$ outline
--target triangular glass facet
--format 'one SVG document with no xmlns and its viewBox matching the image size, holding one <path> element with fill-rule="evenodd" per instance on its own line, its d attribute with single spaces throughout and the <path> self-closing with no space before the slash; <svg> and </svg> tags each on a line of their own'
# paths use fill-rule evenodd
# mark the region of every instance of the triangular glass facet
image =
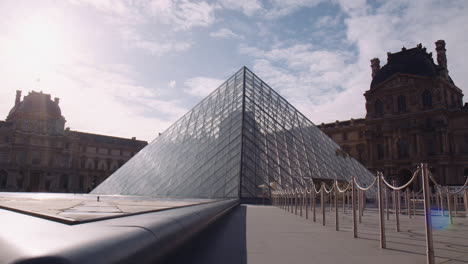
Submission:
<svg viewBox="0 0 468 264">
<path fill-rule="evenodd" d="M 91 192 L 98 194 L 138 195 L 164 197 L 209 198 L 258 198 L 271 196 L 271 186 L 301 186 L 306 178 L 349 181 L 352 176 L 356 176 L 362 184 L 373 182 L 373 175 L 358 162 L 344 153 L 341 148 L 283 98 L 248 69 L 244 67 L 235 74 L 125 164 Z"/>
</svg>

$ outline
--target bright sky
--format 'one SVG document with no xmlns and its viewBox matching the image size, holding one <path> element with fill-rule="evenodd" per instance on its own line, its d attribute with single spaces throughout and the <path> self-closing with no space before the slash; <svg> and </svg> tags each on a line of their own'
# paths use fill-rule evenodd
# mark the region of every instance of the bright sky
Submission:
<svg viewBox="0 0 468 264">
<path fill-rule="evenodd" d="M 448 69 L 453 80 L 466 94 L 468 87 L 468 65 L 466 53 L 468 38 L 468 0 L 393 0 L 389 1 L 341 0 L 273 0 L 269 1 L 249 0 L 196 1 L 188 0 L 88 0 L 38 1 L 7 0 L 0 2 L 0 73 L 1 79 L 0 100 L 0 114 L 5 118 L 13 105 L 16 90 L 23 90 L 23 95 L 32 90 L 43 91 L 61 99 L 60 104 L 68 126 L 73 130 L 150 140 L 169 126 L 241 67 L 246 66 L 317 124 L 366 116 L 363 93 L 369 88 L 371 78 L 370 59 L 379 57 L 383 66 L 386 62 L 386 52 L 398 52 L 402 47 L 413 48 L 420 42 L 430 51 L 434 51 L 434 41 L 444 39 L 447 44 Z"/>
</svg>

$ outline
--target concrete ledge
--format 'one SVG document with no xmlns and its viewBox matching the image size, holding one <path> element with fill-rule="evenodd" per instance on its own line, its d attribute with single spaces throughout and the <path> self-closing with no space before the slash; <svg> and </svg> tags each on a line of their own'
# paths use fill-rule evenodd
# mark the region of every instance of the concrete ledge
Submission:
<svg viewBox="0 0 468 264">
<path fill-rule="evenodd" d="M 0 217 L 3 223 L 0 227 L 0 263 L 153 263 L 182 244 L 239 203 L 237 199 L 227 200 L 158 212 L 129 216 L 70 226 L 10 211 L 0 210 Z"/>
</svg>

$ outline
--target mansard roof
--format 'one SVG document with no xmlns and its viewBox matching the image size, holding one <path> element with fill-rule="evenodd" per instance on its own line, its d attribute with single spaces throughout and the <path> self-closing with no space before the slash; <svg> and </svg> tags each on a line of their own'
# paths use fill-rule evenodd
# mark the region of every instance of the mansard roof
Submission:
<svg viewBox="0 0 468 264">
<path fill-rule="evenodd" d="M 435 64 L 431 53 L 427 53 L 426 48 L 419 44 L 417 47 L 409 49 L 403 48 L 400 52 L 394 53 L 387 53 L 387 64 L 377 71 L 371 83 L 371 89 L 373 89 L 394 75 L 398 73 L 408 74 L 427 77 L 436 77 L 440 75 L 441 67 Z M 453 85 L 453 82 L 449 76 L 449 80 Z"/>
</svg>

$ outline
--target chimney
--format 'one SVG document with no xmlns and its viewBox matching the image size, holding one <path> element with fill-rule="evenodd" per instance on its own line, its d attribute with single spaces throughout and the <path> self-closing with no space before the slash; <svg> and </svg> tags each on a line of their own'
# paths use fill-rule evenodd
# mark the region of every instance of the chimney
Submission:
<svg viewBox="0 0 468 264">
<path fill-rule="evenodd" d="M 19 105 L 19 104 L 21 100 L 21 95 L 22 91 L 21 90 L 17 90 L 16 93 L 15 106 Z"/>
<path fill-rule="evenodd" d="M 57 105 L 59 104 L 59 100 L 60 100 L 57 96 L 56 98 L 55 96 L 54 101 Z"/>
<path fill-rule="evenodd" d="M 373 58 L 371 61 L 370 59 L 372 72 L 372 76 L 373 78 L 376 74 L 379 69 L 380 71 L 380 60 L 377 58 Z"/>
<path fill-rule="evenodd" d="M 435 42 L 437 55 L 437 60 L 438 64 L 442 69 L 442 73 L 444 78 L 448 79 L 448 73 L 447 62 L 445 44 L 446 44 L 444 40 L 439 40 Z"/>
</svg>

